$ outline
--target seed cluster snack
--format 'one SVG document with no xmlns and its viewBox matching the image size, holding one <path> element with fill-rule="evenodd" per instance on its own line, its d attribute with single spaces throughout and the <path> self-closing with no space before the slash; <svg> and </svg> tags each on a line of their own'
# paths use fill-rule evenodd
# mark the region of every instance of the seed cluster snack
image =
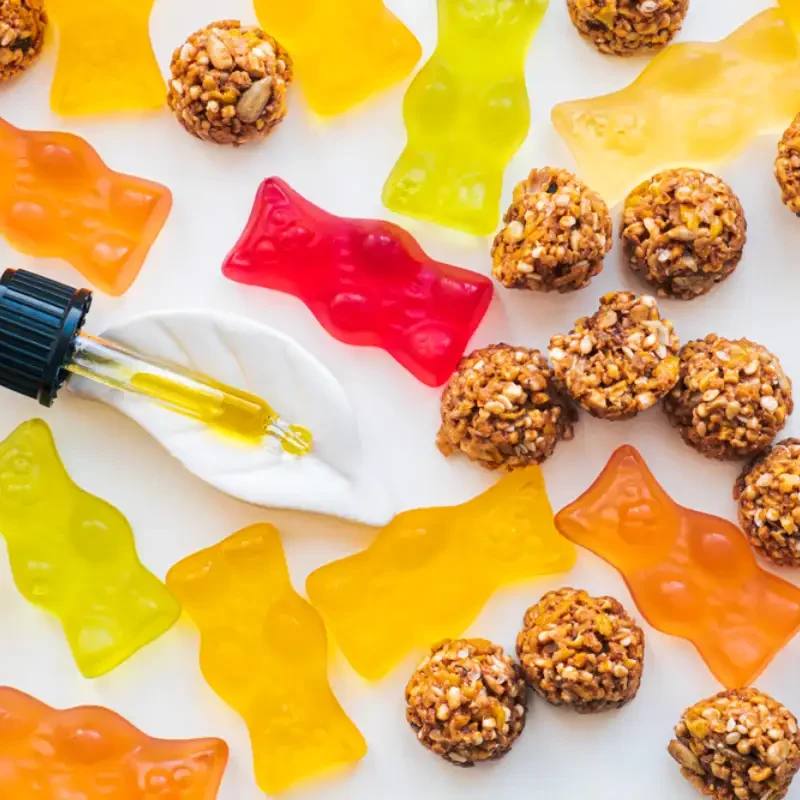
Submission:
<svg viewBox="0 0 800 800">
<path fill-rule="evenodd" d="M 437 438 L 437 447 L 446 457 L 459 450 L 487 469 L 510 469 L 541 463 L 551 455 L 559 441 L 572 438 L 577 415 L 570 402 L 561 395 L 552 383 L 552 372 L 545 357 L 538 351 L 498 344 L 472 352 L 463 359 L 444 391 L 441 402 L 441 426 Z"/>
<path fill-rule="evenodd" d="M 681 772 L 699 791 L 715 800 L 781 800 L 786 796 L 794 776 L 800 767 L 800 739 L 797 720 L 793 714 L 772 698 L 754 688 L 724 691 L 687 709 L 675 729 L 676 738 L 671 741 L 668 748 L 670 754 L 681 766 Z"/>
<path fill-rule="evenodd" d="M 609 597 L 592 597 L 586 591 L 565 588 L 546 593 L 538 603 L 527 610 L 524 619 L 524 626 L 517 639 L 517 653 L 527 680 L 538 695 L 554 705 L 566 705 L 581 713 L 593 713 L 623 706 L 635 697 L 641 682 L 645 647 L 644 633 L 616 599 Z"/>
<path fill-rule="evenodd" d="M 458 639 L 446 641 L 436 646 L 415 671 L 406 688 L 407 720 L 424 746 L 456 765 L 471 766 L 476 762 L 500 758 L 509 751 L 525 726 L 527 701 L 525 684 L 520 669 L 502 648 L 484 639 Z"/>
<path fill-rule="evenodd" d="M 234 19 L 214 23 L 192 34 L 185 44 L 175 50 L 171 64 L 171 77 L 168 88 L 168 103 L 185 129 L 201 139 L 217 143 L 238 145 L 267 135 L 286 117 L 286 90 L 292 79 L 292 65 L 288 53 L 273 37 L 254 26 L 243 26 Z"/>
<path fill-rule="evenodd" d="M 11 79 L 30 66 L 42 50 L 48 20 L 44 5 L 44 0 L 1 0 L 0 5 L 0 82 Z"/>
<path fill-rule="evenodd" d="M 781 189 L 783 203 L 795 214 L 800 216 L 800 114 L 798 114 L 792 123 L 787 129 L 779 143 L 777 156 L 775 164 L 775 175 Z"/>
<path fill-rule="evenodd" d="M 764 347 L 745 339 L 729 340 L 710 333 L 705 339 L 689 342 L 680 352 L 680 375 L 677 385 L 665 400 L 664 409 L 671 422 L 678 430 L 686 443 L 707 457 L 725 460 L 753 456 L 769 445 L 784 426 L 793 409 L 791 380 L 785 375 L 778 359 Z"/>
<path fill-rule="evenodd" d="M 608 208 L 600 196 L 567 171 L 547 167 L 533 170 L 514 190 L 512 203 L 504 217 L 504 226 L 495 238 L 492 249 L 493 265 L 492 274 L 506 288 L 522 288 L 546 292 L 554 290 L 562 293 L 582 288 L 602 270 L 604 257 L 612 248 L 612 223 Z"/>
<path fill-rule="evenodd" d="M 690 299 L 706 293 L 716 284 L 724 280 L 735 270 L 741 259 L 746 239 L 747 224 L 740 201 L 727 184 L 716 176 L 697 169 L 675 169 L 659 173 L 641 184 L 629 194 L 624 206 L 622 238 L 631 269 L 642 276 L 657 292 L 659 296 Z"/>
</svg>

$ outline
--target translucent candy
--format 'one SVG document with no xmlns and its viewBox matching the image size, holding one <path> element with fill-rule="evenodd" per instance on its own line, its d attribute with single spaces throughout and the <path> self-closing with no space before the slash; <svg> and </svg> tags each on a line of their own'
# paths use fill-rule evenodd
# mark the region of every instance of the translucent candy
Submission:
<svg viewBox="0 0 800 800">
<path fill-rule="evenodd" d="M 575 561 L 575 549 L 556 532 L 542 474 L 538 466 L 512 471 L 489 490 L 461 506 L 421 509 L 402 513 L 380 531 L 374 543 L 363 552 L 319 568 L 307 578 L 307 591 L 313 605 L 319 609 L 347 659 L 362 676 L 374 680 L 384 676 L 410 652 L 429 648 L 435 641 L 458 636 L 473 622 L 488 599 L 499 587 L 536 576 L 570 570 Z"/>
<path fill-rule="evenodd" d="M 130 524 L 115 507 L 79 488 L 70 478 L 60 460 L 49 428 L 42 420 L 31 420 L 18 427 L 0 446 L 0 533 L 6 540 L 12 572 L 17 587 L 27 600 L 59 616 L 75 659 L 84 677 L 93 678 L 107 673 L 168 630 L 178 619 L 181 608 L 163 584 L 142 565 L 137 556 Z"/>
<path fill-rule="evenodd" d="M 635 448 L 625 445 L 615 452 L 605 469 L 589 490 L 556 516 L 556 526 L 567 537 L 606 560 L 622 574 L 642 614 L 655 629 L 692 641 L 714 675 L 729 689 L 751 685 L 767 665 L 800 628 L 800 589 L 759 567 L 742 531 L 726 520 L 681 507 L 670 498 L 656 480 Z"/>
<path fill-rule="evenodd" d="M 526 137 L 530 123 L 530 109 L 524 73 L 526 51 L 545 14 L 550 0 L 438 0 L 439 42 L 433 55 L 413 81 L 405 97 L 404 112 L 409 142 L 385 184 L 383 201 L 393 211 L 480 235 L 492 233 L 498 222 L 503 176 L 506 165 Z"/>
<path fill-rule="evenodd" d="M 314 111 L 325 116 L 339 114 L 404 79 L 422 56 L 421 46 L 415 37 L 395 15 L 389 11 L 381 0 L 350 0 L 344 5 L 341 0 L 255 0 L 256 12 L 263 28 L 278 39 L 289 51 L 309 103 Z"/>
<path fill-rule="evenodd" d="M 85 140 L 68 133 L 23 131 L 0 119 L 0 233 L 19 251 L 31 256 L 64 258 L 100 290 L 116 296 L 125 292 L 137 276 L 171 209 L 172 197 L 168 188 L 153 182 L 112 171 Z"/>
<path fill-rule="evenodd" d="M 0 691 L 0 796 L 6 800 L 161 800 L 215 800 L 228 759 L 228 747 L 221 739 L 170 740 L 151 738 L 109 709 L 91 706 L 56 710 L 15 689 L 2 687 Z"/>
<path fill-rule="evenodd" d="M 242 716 L 250 730 L 257 783 L 268 794 L 283 791 L 299 781 L 357 761 L 366 754 L 366 742 L 334 697 L 327 679 L 327 635 L 319 614 L 293 590 L 278 532 L 272 525 L 260 524 L 246 528 L 217 545 L 186 558 L 171 569 L 166 580 L 201 630 L 200 664 L 206 680 L 222 699 Z"/>
<path fill-rule="evenodd" d="M 634 83 L 618 92 L 596 98 L 562 103 L 553 108 L 552 121 L 577 160 L 582 178 L 612 205 L 623 199 L 636 185 L 662 169 L 677 167 L 713 168 L 734 156 L 758 135 L 783 131 L 800 107 L 800 43 L 778 8 L 763 11 L 719 43 L 674 43 L 653 59 Z M 800 25 L 800 0 L 784 0 L 782 4 Z"/>
</svg>

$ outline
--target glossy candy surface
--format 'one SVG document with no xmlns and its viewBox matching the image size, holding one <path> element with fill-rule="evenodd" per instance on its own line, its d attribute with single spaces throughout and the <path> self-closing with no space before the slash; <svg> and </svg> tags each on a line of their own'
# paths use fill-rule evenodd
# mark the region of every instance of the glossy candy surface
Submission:
<svg viewBox="0 0 800 800">
<path fill-rule="evenodd" d="M 493 292 L 491 281 L 484 276 L 429 259 L 412 236 L 397 226 L 384 221 L 351 219 L 334 216 L 311 204 L 277 177 L 263 181 L 245 231 L 223 266 L 223 274 L 236 281 L 276 289 L 300 297 L 331 336 L 348 344 L 382 347 L 419 380 L 434 387 L 443 384 L 454 371 L 470 339 L 487 310 Z"/>
<path fill-rule="evenodd" d="M 47 0 L 46 8 L 58 31 L 58 56 L 50 100 L 52 109 L 63 116 L 102 114 L 129 111 L 157 110 L 164 106 L 165 86 L 151 45 L 149 29 L 150 16 L 155 0 Z"/>
<path fill-rule="evenodd" d="M 219 544 L 182 560 L 170 570 L 167 581 L 201 631 L 200 665 L 206 679 L 219 696 L 243 717 L 250 731 L 257 782 L 262 790 L 270 794 L 285 790 L 297 782 L 360 760 L 366 753 L 366 742 L 332 694 L 327 676 L 327 635 L 320 615 L 292 588 L 278 531 L 271 525 L 258 524 L 240 531 Z"/>
<path fill-rule="evenodd" d="M 385 205 L 394 211 L 479 235 L 492 234 L 498 222 L 503 176 L 506 165 L 527 136 L 530 123 L 530 108 L 524 73 L 526 51 L 545 14 L 550 0 L 438 0 L 439 40 L 435 52 L 411 84 L 405 98 L 404 113 L 409 142 L 385 184 L 383 196 Z"/>
<path fill-rule="evenodd" d="M 692 641 L 714 675 L 729 689 L 749 686 L 800 627 L 800 589 L 759 567 L 742 531 L 726 520 L 679 506 L 669 497 L 650 472 L 640 454 L 633 447 L 623 446 L 615 452 L 605 469 L 589 490 L 556 516 L 556 526 L 567 537 L 601 557 L 621 572 L 642 614 L 655 629 Z"/>
<path fill-rule="evenodd" d="M 164 224 L 172 205 L 171 191 L 165 186 L 136 177 L 115 172 L 106 166 L 88 142 L 72 134 L 21 130 L 0 119 L 0 233 L 16 249 L 30 256 L 64 258 L 99 290 L 115 295 L 125 292 L 137 276 L 148 252 Z"/>
<path fill-rule="evenodd" d="M 105 708 L 90 706 L 56 710 L 15 689 L 0 686 L 0 796 L 6 800 L 215 800 L 228 759 L 228 746 L 220 739 L 169 740 L 153 738 L 141 732 L 120 716 Z"/>
<path fill-rule="evenodd" d="M 85 678 L 103 676 L 170 628 L 180 615 L 179 605 L 163 584 L 139 562 L 130 525 L 116 508 L 79 488 L 68 475 L 58 455 L 50 429 L 43 421 L 35 419 L 22 424 L 0 446 L 0 534 L 5 538 L 15 584 L 25 598 L 59 617 L 76 661 Z"/>
<path fill-rule="evenodd" d="M 800 41 L 777 7 L 758 14 L 719 43 L 673 43 L 651 61 L 636 81 L 622 91 L 595 98 L 562 103 L 554 107 L 551 119 L 578 162 L 582 178 L 604 197 L 611 207 L 637 185 L 659 171 L 674 167 L 696 167 L 709 170 L 734 156 L 758 135 L 782 132 L 800 108 Z M 783 0 L 782 6 L 800 26 L 800 0 Z"/>
<path fill-rule="evenodd" d="M 382 677 L 412 651 L 428 649 L 433 642 L 459 635 L 473 622 L 490 596 L 502 586 L 539 575 L 567 571 L 575 562 L 575 548 L 556 531 L 542 473 L 537 466 L 511 472 L 486 492 L 460 506 L 422 509 L 404 512 L 381 530 L 373 544 L 362 552 L 319 568 L 307 578 L 307 591 L 313 605 L 319 609 L 347 659 L 361 675 L 372 680 Z"/>
<path fill-rule="evenodd" d="M 310 106 L 317 113 L 325 116 L 339 114 L 403 79 L 410 73 L 422 54 L 421 46 L 411 31 L 379 0 L 348 0 L 345 7 L 340 0 L 254 0 L 257 15 L 263 28 L 276 38 L 289 50 Z"/>
</svg>

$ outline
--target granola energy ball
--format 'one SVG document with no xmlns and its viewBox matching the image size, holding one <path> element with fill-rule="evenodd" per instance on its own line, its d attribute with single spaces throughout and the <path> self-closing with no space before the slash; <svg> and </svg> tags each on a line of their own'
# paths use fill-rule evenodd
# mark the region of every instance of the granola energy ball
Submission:
<svg viewBox="0 0 800 800">
<path fill-rule="evenodd" d="M 741 259 L 746 239 L 747 224 L 740 201 L 727 184 L 715 176 L 697 169 L 676 169 L 659 173 L 633 190 L 625 202 L 621 235 L 630 267 L 656 289 L 659 296 L 689 300 L 706 293 L 716 284 L 722 282 L 735 270 Z"/>
<path fill-rule="evenodd" d="M 751 544 L 759 553 L 781 566 L 800 566 L 800 439 L 785 439 L 763 454 L 757 457 L 745 467 L 735 486 L 734 497 L 738 502 L 739 521 Z"/>
<path fill-rule="evenodd" d="M 612 248 L 612 224 L 608 208 L 600 196 L 567 171 L 547 167 L 531 171 L 529 176 L 515 187 L 512 203 L 504 217 L 505 227 L 497 234 L 492 247 L 493 265 L 492 274 L 505 288 L 522 288 L 546 292 L 554 290 L 563 293 L 584 287 L 602 270 L 604 256 Z"/>
<path fill-rule="evenodd" d="M 603 53 L 624 56 L 639 54 L 643 51 L 653 52 L 666 46 L 681 28 L 689 7 L 689 0 L 567 0 L 568 10 L 573 23 L 582 37 L 590 42 Z"/>
<path fill-rule="evenodd" d="M 792 386 L 777 358 L 764 347 L 745 339 L 728 340 L 711 333 L 703 340 L 692 341 L 685 345 L 680 354 L 680 375 L 677 385 L 665 400 L 664 409 L 673 426 L 677 428 L 686 443 L 707 457 L 725 460 L 754 456 L 769 445 L 784 426 L 793 409 Z"/>
<path fill-rule="evenodd" d="M 517 653 L 527 680 L 535 692 L 553 705 L 566 705 L 580 713 L 594 713 L 623 706 L 635 697 L 641 682 L 645 646 L 644 633 L 616 599 L 606 596 L 596 598 L 581 590 L 565 588 L 546 594 L 538 603 L 527 610 L 524 619 L 524 626 L 517 639 Z"/>
<path fill-rule="evenodd" d="M 238 145 L 268 135 L 286 116 L 286 91 L 292 79 L 292 65 L 288 53 L 273 37 L 254 26 L 243 27 L 239 21 L 229 20 L 213 23 L 191 35 L 185 44 L 175 50 L 171 64 L 171 79 L 168 86 L 168 103 L 185 129 L 201 139 L 218 143 Z"/>
<path fill-rule="evenodd" d="M 527 701 L 525 684 L 519 668 L 502 648 L 484 639 L 445 640 L 435 647 L 413 674 L 406 688 L 406 717 L 423 745 L 455 765 L 470 766 L 477 762 L 500 758 L 509 751 L 525 726 Z"/>
<path fill-rule="evenodd" d="M 783 203 L 795 214 L 800 216 L 800 113 L 785 132 L 779 144 L 777 158 L 775 164 L 775 175 L 781 189 Z"/>
<path fill-rule="evenodd" d="M 558 441 L 571 439 L 577 416 L 573 407 L 555 388 L 552 382 L 552 372 L 545 357 L 537 350 L 500 344 L 477 350 L 463 358 L 456 373 L 452 376 L 442 395 L 441 406 L 442 423 L 437 438 L 437 447 L 446 457 L 459 450 L 488 469 L 510 469 L 541 463 L 551 455 Z"/>
<path fill-rule="evenodd" d="M 647 294 L 640 297 L 630 292 L 608 293 L 601 298 L 599 310 L 592 316 L 578 319 L 569 335 L 554 335 L 550 342 L 550 353 L 557 385 L 564 386 L 568 394 L 593 416 L 610 420 L 628 419 L 651 407 L 673 387 L 678 378 L 680 344 L 670 321 L 660 317 L 656 300 Z"/>
<path fill-rule="evenodd" d="M 786 797 L 791 782 L 800 765 L 800 740 L 797 721 L 793 714 L 773 699 L 753 688 L 724 691 L 687 709 L 675 729 L 676 738 L 669 743 L 668 752 L 680 764 L 683 776 L 705 795 L 718 800 L 780 800 Z"/>
<path fill-rule="evenodd" d="M 41 51 L 48 19 L 44 7 L 44 0 L 0 0 L 0 82 L 11 79 L 31 65 Z"/>
</svg>

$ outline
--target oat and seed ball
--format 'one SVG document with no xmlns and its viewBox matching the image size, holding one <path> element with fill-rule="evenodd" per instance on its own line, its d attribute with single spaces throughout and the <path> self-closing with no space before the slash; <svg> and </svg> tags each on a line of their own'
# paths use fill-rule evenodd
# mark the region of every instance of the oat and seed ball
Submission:
<svg viewBox="0 0 800 800">
<path fill-rule="evenodd" d="M 656 51 L 666 46 L 680 30 L 689 7 L 689 0 L 567 0 L 568 10 L 572 21 L 581 36 L 603 53 L 612 55 L 627 56 Z"/>
<path fill-rule="evenodd" d="M 477 350 L 463 358 L 444 390 L 441 401 L 441 425 L 437 438 L 437 447 L 445 457 L 460 451 L 487 469 L 512 469 L 541 463 L 551 455 L 559 441 L 572 439 L 577 415 L 571 403 L 559 393 L 552 382 L 552 372 L 545 357 L 539 351 L 500 343 Z"/>
<path fill-rule="evenodd" d="M 701 170 L 684 168 L 664 171 L 644 182 L 631 192 L 625 202 L 621 235 L 630 267 L 653 287 L 659 296 L 689 300 L 706 293 L 729 276 L 739 264 L 746 241 L 747 224 L 740 201 L 728 185 L 718 177 Z"/>
<path fill-rule="evenodd" d="M 285 117 L 287 88 L 292 79 L 292 62 L 286 50 L 271 36 L 256 26 L 243 26 L 236 19 L 213 23 L 191 35 L 183 45 L 175 50 L 171 64 L 171 78 L 168 84 L 168 103 L 185 129 L 199 138 L 220 144 L 240 145 L 249 141 L 267 136 Z"/>
<path fill-rule="evenodd" d="M 498 759 L 509 751 L 525 727 L 527 702 L 525 683 L 520 669 L 501 647 L 483 639 L 458 639 L 445 641 L 435 646 L 413 674 L 406 688 L 406 717 L 422 745 L 456 765 L 471 766 L 476 762 Z"/>
<path fill-rule="evenodd" d="M 705 795 L 718 800 L 781 800 L 786 797 L 791 782 L 800 765 L 800 740 L 797 721 L 793 714 L 772 698 L 753 688 L 724 691 L 687 709 L 675 729 L 675 737 L 668 746 L 668 752 L 680 765 L 683 776 Z"/>
<path fill-rule="evenodd" d="M 568 335 L 554 335 L 550 342 L 550 353 L 556 384 L 563 387 L 576 402 L 594 417 L 610 420 L 624 420 L 650 408 L 674 386 L 678 378 L 680 342 L 670 321 L 660 316 L 656 299 L 648 295 L 638 296 L 630 292 L 615 292 L 601 297 L 599 310 L 592 316 L 578 319 L 573 330 Z"/>
<path fill-rule="evenodd" d="M 30 66 L 42 50 L 48 19 L 44 7 L 44 0 L 0 0 L 0 82 L 11 79 Z"/>
<path fill-rule="evenodd" d="M 517 639 L 517 654 L 527 681 L 538 695 L 554 705 L 565 705 L 580 713 L 593 713 L 621 707 L 635 698 L 641 682 L 645 647 L 644 633 L 616 599 L 607 596 L 593 597 L 583 590 L 563 588 L 546 593 L 539 602 L 526 611 L 522 630 Z"/>
<path fill-rule="evenodd" d="M 705 456 L 723 461 L 754 456 L 771 444 L 786 422 L 793 409 L 792 385 L 776 356 L 762 346 L 745 339 L 729 340 L 710 333 L 705 339 L 688 342 L 680 352 L 680 377 L 675 387 L 665 400 L 664 409 L 672 425 L 677 428 L 686 443 Z"/>
<path fill-rule="evenodd" d="M 546 292 L 554 290 L 563 293 L 582 288 L 596 275 L 602 271 L 604 257 L 612 248 L 612 223 L 608 208 L 603 199 L 568 171 L 548 167 L 534 170 L 514 188 L 512 203 L 505 215 L 503 229 L 497 234 L 492 247 L 493 275 L 505 288 L 520 288 Z"/>
<path fill-rule="evenodd" d="M 778 153 L 775 164 L 775 175 L 782 192 L 783 203 L 796 215 L 800 215 L 800 114 L 798 114 L 783 136 L 778 147 Z"/>
<path fill-rule="evenodd" d="M 762 454 L 758 456 L 745 467 L 734 488 L 734 497 L 737 501 L 739 522 L 750 542 L 757 552 L 781 566 L 800 567 L 800 439 L 784 439 Z"/>
</svg>

